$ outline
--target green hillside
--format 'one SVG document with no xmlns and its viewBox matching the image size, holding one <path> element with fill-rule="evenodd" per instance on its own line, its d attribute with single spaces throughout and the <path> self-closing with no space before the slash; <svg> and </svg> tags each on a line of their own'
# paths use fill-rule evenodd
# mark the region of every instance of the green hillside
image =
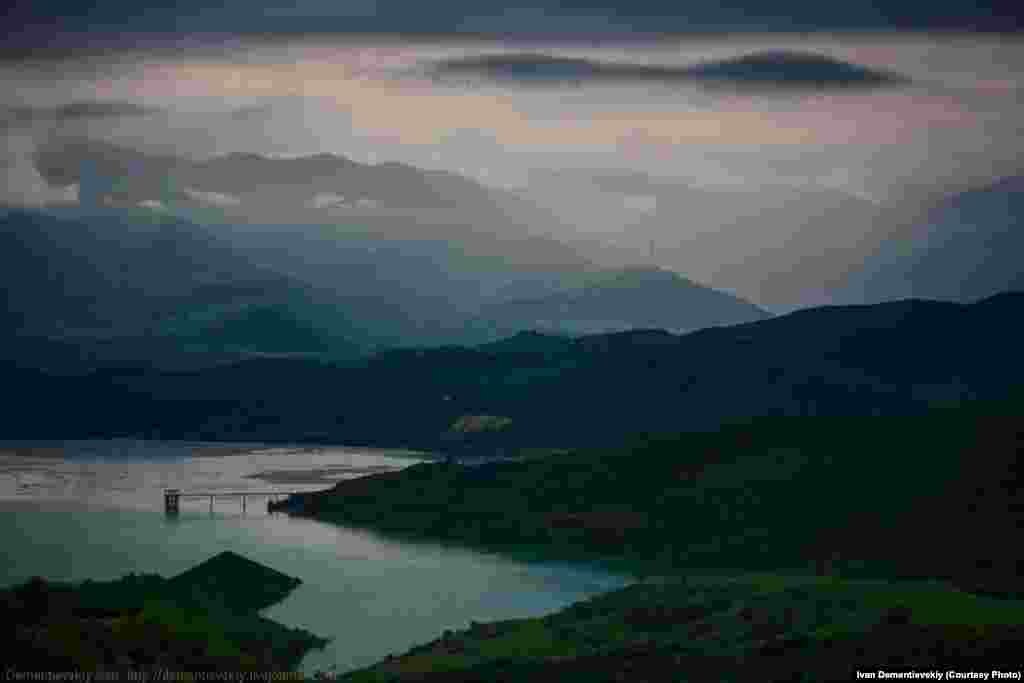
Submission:
<svg viewBox="0 0 1024 683">
<path fill-rule="evenodd" d="M 506 550 L 534 549 L 546 556 L 593 557 L 643 572 L 681 569 L 808 570 L 829 562 L 838 571 L 889 576 L 895 573 L 997 582 L 1014 574 L 1006 554 L 1014 552 L 995 535 L 989 543 L 975 528 L 1010 532 L 1014 518 L 1012 479 L 1022 433 L 1019 402 L 1007 402 L 996 408 L 976 406 L 948 409 L 914 417 L 812 418 L 766 418 L 734 424 L 718 431 L 638 439 L 628 448 L 581 450 L 545 458 L 472 467 L 440 463 L 419 464 L 400 472 L 341 482 L 330 491 L 301 497 L 305 514 L 340 523 L 363 525 L 386 531 Z M 925 550 L 939 541 L 948 551 L 937 565 Z M 973 571 L 965 559 L 991 555 L 991 566 Z"/>
<path fill-rule="evenodd" d="M 343 678 L 353 683 L 511 681 L 836 681 L 855 680 L 856 672 L 961 670 L 1018 672 L 1024 636 L 1024 601 L 1002 601 L 964 593 L 935 582 L 870 581 L 772 574 L 746 574 L 735 576 L 698 576 L 641 583 L 584 601 L 546 617 L 473 625 Z"/>
<path fill-rule="evenodd" d="M 859 670 L 904 667 L 1013 667 L 1024 643 L 1024 550 L 1014 542 L 1023 516 L 1016 475 L 1024 434 L 1024 401 L 973 404 L 912 417 L 816 418 L 768 418 L 733 424 L 719 431 L 639 439 L 627 448 L 578 451 L 520 462 L 482 465 L 423 464 L 398 472 L 339 483 L 332 491 L 299 497 L 301 514 L 409 537 L 430 539 L 529 558 L 587 561 L 636 575 L 642 582 L 543 618 L 474 625 L 349 676 L 352 681 L 687 680 L 846 680 Z"/>
</svg>

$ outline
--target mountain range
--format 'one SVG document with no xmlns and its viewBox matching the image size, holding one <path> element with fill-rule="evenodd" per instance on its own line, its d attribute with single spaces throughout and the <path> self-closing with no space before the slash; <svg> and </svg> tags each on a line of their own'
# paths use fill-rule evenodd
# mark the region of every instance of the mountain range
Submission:
<svg viewBox="0 0 1024 683">
<path fill-rule="evenodd" d="M 0 371 L 6 386 L 20 397 L 4 428 L 6 438 L 112 436 L 239 440 L 311 441 L 434 449 L 611 444 L 638 432 L 672 432 L 713 429 L 724 423 L 762 415 L 892 415 L 917 413 L 944 404 L 1004 398 L 1024 383 L 1019 351 L 1023 344 L 1024 293 L 1006 293 L 970 304 L 909 300 L 866 306 L 819 307 L 769 319 L 675 335 L 662 330 L 636 330 L 571 338 L 526 333 L 486 346 L 395 349 L 343 364 L 300 358 L 257 358 L 197 371 L 162 371 L 136 366 L 103 368 L 74 378 L 6 362 Z M 452 430 L 473 416 L 494 416 L 504 428 L 476 439 Z"/>
<path fill-rule="evenodd" d="M 770 317 L 767 312 L 735 296 L 699 285 L 674 272 L 653 267 L 632 267 L 599 274 L 586 283 L 538 298 L 510 300 L 484 307 L 475 322 L 486 327 L 496 336 L 508 336 L 524 329 L 576 335 L 621 331 L 637 328 L 659 328 L 682 332 L 719 325 L 753 321 Z"/>
<path fill-rule="evenodd" d="M 0 254 L 4 300 L 0 314 L 6 323 L 6 356 L 31 365 L 70 367 L 74 371 L 86 370 L 94 362 L 135 362 L 203 364 L 241 358 L 251 351 L 284 352 L 330 352 L 333 357 L 352 357 L 364 341 L 329 299 L 302 282 L 257 265 L 221 239 L 188 222 L 173 217 L 121 211 L 61 212 L 10 210 L 0 212 Z"/>
<path fill-rule="evenodd" d="M 634 302 L 611 293 L 628 272 L 604 271 L 581 260 L 569 265 L 522 266 L 500 260 L 499 253 L 469 255 L 459 242 L 348 232 L 327 225 L 253 226 L 223 223 L 195 223 L 168 213 L 120 207 L 61 207 L 44 210 L 9 209 L 0 213 L 0 277 L 5 295 L 0 313 L 10 330 L 7 357 L 32 367 L 70 367 L 77 372 L 99 364 L 148 362 L 160 367 L 202 366 L 256 355 L 298 354 L 345 361 L 387 347 L 485 342 L 535 325 L 514 305 L 503 309 L 502 302 L 538 301 L 564 290 L 571 295 L 586 281 L 589 306 L 578 314 L 594 317 L 592 294 L 608 289 L 601 305 L 621 328 L 657 321 L 688 330 L 713 321 L 736 322 L 755 319 L 757 309 L 736 304 L 735 298 L 670 276 L 645 280 L 633 271 L 633 299 L 644 298 L 646 314 L 639 316 Z M 556 332 L 574 332 L 573 321 L 552 325 Z M 481 311 L 487 311 L 489 325 L 480 325 Z"/>
<path fill-rule="evenodd" d="M 762 307 L 787 310 L 828 300 L 827 294 L 842 286 L 848 274 L 857 273 L 881 246 L 900 238 L 919 218 L 916 203 L 883 205 L 812 178 L 789 178 L 777 173 L 762 178 L 726 177 L 710 181 L 696 177 L 663 177 L 633 172 L 551 172 L 532 174 L 526 192 L 568 224 L 586 224 L 595 235 L 606 236 L 607 250 L 622 258 L 645 259 L 710 286 L 734 292 Z M 589 252 L 596 260 L 612 261 L 613 255 Z M 859 301 L 878 301 L 887 298 L 884 294 Z M 823 295 L 809 301 L 809 293 L 819 292 Z"/>
<path fill-rule="evenodd" d="M 39 147 L 34 157 L 35 168 L 51 187 L 78 187 L 79 200 L 38 210 L 7 210 L 0 216 L 1 238 L 10 244 L 4 257 L 12 260 L 0 277 L 8 293 L 4 313 L 19 339 L 56 341 L 112 362 L 144 360 L 148 356 L 160 365 L 242 358 L 245 354 L 309 353 L 342 360 L 388 347 L 482 343 L 538 325 L 522 309 L 553 296 L 547 305 L 561 306 L 558 297 L 573 297 L 585 290 L 578 315 L 595 321 L 595 303 L 615 329 L 654 325 L 693 330 L 708 323 L 755 320 L 759 312 L 731 297 L 679 278 L 638 278 L 639 272 L 603 266 L 589 260 L 586 245 L 567 243 L 546 234 L 559 220 L 554 214 L 509 191 L 493 189 L 452 173 L 428 171 L 397 163 L 365 164 L 329 153 L 289 159 L 237 153 L 201 160 L 136 150 L 86 138 L 54 138 Z M 622 288 L 621 278 L 632 272 L 633 301 L 607 294 L 594 300 L 597 290 Z M 558 333 L 589 331 L 570 320 L 552 327 Z M 634 301 L 645 300 L 641 316 Z"/>
<path fill-rule="evenodd" d="M 1015 255 L 1021 251 L 1020 215 L 1024 215 L 1024 180 L 1018 175 L 940 195 L 908 193 L 898 200 L 881 201 L 849 191 L 825 178 L 805 178 L 771 175 L 760 178 L 728 177 L 715 178 L 663 177 L 631 172 L 559 172 L 535 173 L 526 191 L 541 204 L 560 214 L 564 223 L 586 222 L 594 232 L 616 242 L 609 249 L 634 258 L 653 249 L 653 262 L 714 287 L 726 289 L 776 311 L 821 303 L 865 303 L 905 298 L 939 299 L 966 302 L 1022 287 L 1024 270 Z M 622 239 L 622 225 L 628 225 L 630 240 Z"/>
</svg>

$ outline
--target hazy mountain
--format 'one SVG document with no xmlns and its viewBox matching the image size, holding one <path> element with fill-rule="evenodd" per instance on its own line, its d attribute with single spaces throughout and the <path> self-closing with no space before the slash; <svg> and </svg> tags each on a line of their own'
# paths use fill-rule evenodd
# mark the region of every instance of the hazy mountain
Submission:
<svg viewBox="0 0 1024 683">
<path fill-rule="evenodd" d="M 605 275 L 586 263 L 523 266 L 502 258 L 502 241 L 496 237 L 491 254 L 471 254 L 457 242 L 391 237 L 322 225 L 257 226 L 219 223 L 196 224 L 170 215 L 146 210 L 62 207 L 41 211 L 9 210 L 0 222 L 5 249 L 3 318 L 16 337 L 8 357 L 33 364 L 78 372 L 95 364 L 155 362 L 162 366 L 202 365 L 247 354 L 319 354 L 342 359 L 381 348 L 480 342 L 539 325 L 519 315 L 515 306 L 502 313 L 501 302 L 559 297 L 558 292 L 583 292 L 578 313 L 585 319 L 568 330 L 619 329 L 668 321 L 673 328 L 750 318 L 708 315 L 707 307 L 727 308 L 731 298 L 708 291 L 693 304 L 691 286 L 670 276 L 662 285 L 638 272 Z M 664 310 L 665 316 L 635 313 L 654 310 L 630 304 L 633 289 Z M 499 315 L 494 324 L 482 325 L 475 319 L 486 306 Z M 606 325 L 599 309 L 606 306 L 614 324 Z"/>
<path fill-rule="evenodd" d="M 486 339 L 465 324 L 485 304 L 523 296 L 539 296 L 559 290 L 589 276 L 597 268 L 576 256 L 575 263 L 519 264 L 515 247 L 507 247 L 510 256 L 502 258 L 504 242 L 496 235 L 486 253 L 472 252 L 457 240 L 402 238 L 343 226 L 313 225 L 252 226 L 226 224 L 210 226 L 220 234 L 227 235 L 233 244 L 252 261 L 302 281 L 333 296 L 355 320 L 366 320 L 367 334 L 373 333 L 377 346 L 471 343 Z"/>
<path fill-rule="evenodd" d="M 194 199 L 197 193 L 215 194 L 240 201 L 281 205 L 282 201 L 299 206 L 312 205 L 319 195 L 329 194 L 339 203 L 354 204 L 360 200 L 391 208 L 449 208 L 487 196 L 480 185 L 458 175 L 437 171 L 423 171 L 400 163 L 362 164 L 339 156 L 325 154 L 296 158 L 271 158 L 249 153 L 236 153 L 199 161 L 170 155 L 147 153 L 87 138 L 56 138 L 41 147 L 34 156 L 38 170 L 51 185 L 67 185 L 89 181 L 89 176 L 111 180 L 111 184 L 97 197 L 131 205 L 145 200 Z"/>
<path fill-rule="evenodd" d="M 768 317 L 768 313 L 750 303 L 731 295 L 699 285 L 671 271 L 649 267 L 635 267 L 601 274 L 582 286 L 562 291 L 540 298 L 508 301 L 485 307 L 477 321 L 500 336 L 523 330 L 538 330 L 566 334 L 583 334 L 624 330 L 635 328 L 661 328 L 677 331 L 689 331 L 706 327 L 754 321 Z"/>
<path fill-rule="evenodd" d="M 482 341 L 482 336 L 468 336 L 465 322 L 480 306 L 503 298 L 541 295 L 573 283 L 596 268 L 573 247 L 543 235 L 557 219 L 511 193 L 489 188 L 456 174 L 418 169 L 397 163 L 365 164 L 328 154 L 297 158 L 271 158 L 253 154 L 232 154 L 201 161 L 145 152 L 84 138 L 55 138 L 38 150 L 34 161 L 41 175 L 53 186 L 78 185 L 83 211 L 111 211 L 112 206 L 122 209 L 135 220 L 162 220 L 160 216 L 184 218 L 233 248 L 238 258 L 312 287 L 318 299 L 328 299 L 361 328 L 352 338 L 369 347 Z"/>
<path fill-rule="evenodd" d="M 328 153 L 296 158 L 274 158 L 244 152 L 201 160 L 137 150 L 97 140 L 78 137 L 55 137 L 39 147 L 33 157 L 37 170 L 49 184 L 57 187 L 79 184 L 83 204 L 110 204 L 133 207 L 142 202 L 158 202 L 165 206 L 218 209 L 231 218 L 269 224 L 292 222 L 300 223 L 389 220 L 382 227 L 397 236 L 482 238 L 504 228 L 503 239 L 510 242 L 543 235 L 544 225 L 537 222 L 554 219 L 511 193 L 487 187 L 458 174 L 390 162 L 366 164 Z M 547 248 L 562 254 L 567 250 L 548 243 Z"/>
<path fill-rule="evenodd" d="M 39 357 L 46 359 L 38 340 L 49 339 L 66 350 L 78 346 L 108 360 L 161 359 L 187 351 L 233 357 L 242 352 L 331 352 L 348 357 L 357 351 L 358 331 L 349 325 L 342 311 L 332 310 L 303 283 L 253 264 L 229 245 L 189 222 L 143 212 L 58 210 L 54 212 L 6 210 L 0 213 L 0 276 L 5 294 L 2 312 L 9 325 L 10 344 L 39 350 Z"/>
<path fill-rule="evenodd" d="M 847 280 L 847 296 L 858 296 L 871 300 L 882 300 L 900 296 L 911 296 L 966 301 L 1011 289 L 1024 289 L 1024 229 L 1021 222 L 1024 211 L 1024 177 L 1018 176 L 1004 179 L 991 185 L 962 192 L 936 204 L 923 220 L 897 242 L 886 244 Z"/>
<path fill-rule="evenodd" d="M 330 249 L 327 241 L 353 238 L 357 242 L 378 239 L 393 241 L 446 244 L 447 250 L 501 269 L 502 264 L 520 270 L 586 269 L 592 267 L 576 248 L 549 237 L 558 228 L 556 216 L 511 192 L 490 188 L 457 174 L 420 169 L 397 163 L 363 164 L 340 156 L 325 154 L 296 158 L 273 158 L 252 154 L 231 154 L 201 161 L 150 153 L 83 138 L 56 138 L 39 148 L 34 161 L 41 175 L 54 187 L 78 184 L 83 206 L 144 206 L 199 222 L 225 225 L 242 247 L 274 240 L 277 249 L 288 234 L 294 245 L 312 244 Z M 243 225 L 259 226 L 250 231 L 236 229 Z"/>
<path fill-rule="evenodd" d="M 553 172 L 532 174 L 526 195 L 558 214 L 566 224 L 586 224 L 595 235 L 606 235 L 606 248 L 584 253 L 609 266 L 619 257 L 635 262 L 642 259 L 684 274 L 709 286 L 733 292 L 759 305 L 792 310 L 803 302 L 820 303 L 885 243 L 911 226 L 915 214 L 910 205 L 886 205 L 827 186 L 828 179 L 767 177 L 762 180 L 724 176 L 720 178 L 657 177 L 641 173 L 605 172 Z"/>
</svg>

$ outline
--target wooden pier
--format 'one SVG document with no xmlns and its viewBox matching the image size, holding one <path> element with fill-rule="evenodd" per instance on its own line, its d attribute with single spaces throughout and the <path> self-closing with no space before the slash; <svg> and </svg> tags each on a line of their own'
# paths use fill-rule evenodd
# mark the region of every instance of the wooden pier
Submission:
<svg viewBox="0 0 1024 683">
<path fill-rule="evenodd" d="M 269 498 L 268 504 L 280 497 L 285 498 L 296 495 L 315 492 L 316 491 L 257 491 L 253 490 L 237 491 L 208 491 L 204 492 L 194 491 L 188 492 L 172 488 L 164 490 L 165 513 L 169 515 L 177 514 L 180 510 L 180 500 L 184 498 L 209 498 L 210 511 L 212 512 L 215 498 L 236 497 L 241 498 L 241 511 L 246 512 L 247 497 L 252 496 Z"/>
</svg>

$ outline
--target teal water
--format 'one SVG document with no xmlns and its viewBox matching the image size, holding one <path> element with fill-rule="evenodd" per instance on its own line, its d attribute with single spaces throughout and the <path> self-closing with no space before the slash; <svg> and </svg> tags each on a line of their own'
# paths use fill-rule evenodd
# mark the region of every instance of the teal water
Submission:
<svg viewBox="0 0 1024 683">
<path fill-rule="evenodd" d="M 282 458 L 291 457 L 288 467 L 299 470 L 310 458 L 297 452 L 284 457 L 279 454 L 181 459 L 152 463 L 132 457 L 76 462 L 74 456 L 62 459 L 0 459 L 0 535 L 6 547 L 0 557 L 0 584 L 12 584 L 37 574 L 54 580 L 112 579 L 130 572 L 174 575 L 223 550 L 232 550 L 304 581 L 288 598 L 266 610 L 264 615 L 290 626 L 300 626 L 333 640 L 325 649 L 310 653 L 301 666 L 306 673 L 334 668 L 339 672 L 369 664 L 439 636 L 443 630 L 468 627 L 469 622 L 542 615 L 596 593 L 626 584 L 626 579 L 585 567 L 560 564 L 529 564 L 475 552 L 429 544 L 397 542 L 369 533 L 310 520 L 266 514 L 264 501 L 252 500 L 243 515 L 238 500 L 217 500 L 212 514 L 206 501 L 188 501 L 177 520 L 163 515 L 160 488 L 170 476 L 174 484 L 193 489 L 215 482 L 223 491 L 245 484 L 260 490 L 277 489 L 276 485 L 246 478 L 246 470 L 266 471 L 268 458 L 276 458 L 280 470 Z M 379 465 L 386 456 L 344 452 L 346 466 Z M 313 465 L 325 468 L 323 453 Z"/>
</svg>

